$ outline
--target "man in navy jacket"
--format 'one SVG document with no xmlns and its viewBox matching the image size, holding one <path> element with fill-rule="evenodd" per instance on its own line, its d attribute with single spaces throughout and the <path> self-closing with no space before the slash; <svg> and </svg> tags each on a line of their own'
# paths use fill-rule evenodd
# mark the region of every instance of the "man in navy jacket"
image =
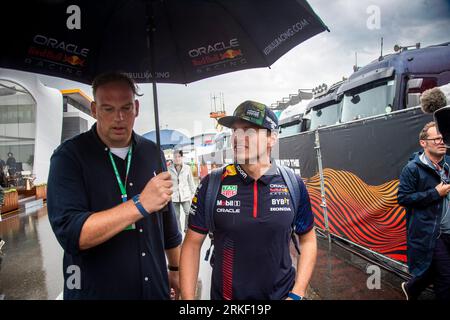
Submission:
<svg viewBox="0 0 450 320">
<path fill-rule="evenodd" d="M 424 152 L 417 152 L 403 169 L 400 178 L 400 183 L 398 193 L 398 203 L 406 208 L 407 230 L 407 251 L 409 272 L 413 275 L 411 280 L 402 284 L 402 288 L 406 295 L 407 299 L 417 299 L 420 294 L 429 284 L 433 283 L 437 299 L 450 300 L 450 198 L 449 169 L 450 157 L 446 156 L 446 148 L 443 142 L 442 135 L 438 132 L 434 122 L 429 122 L 423 129 L 418 137 Z"/>
</svg>

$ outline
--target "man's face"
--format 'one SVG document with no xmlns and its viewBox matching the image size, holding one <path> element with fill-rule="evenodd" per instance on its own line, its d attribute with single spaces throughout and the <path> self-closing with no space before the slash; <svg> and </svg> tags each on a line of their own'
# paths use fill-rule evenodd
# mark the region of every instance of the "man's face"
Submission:
<svg viewBox="0 0 450 320">
<path fill-rule="evenodd" d="M 236 121 L 232 127 L 233 132 L 232 137 L 233 149 L 237 163 L 242 164 L 256 164 L 256 163 L 268 160 L 270 155 L 270 149 L 276 141 L 273 135 L 268 135 L 268 129 L 260 128 L 245 121 Z"/>
<path fill-rule="evenodd" d="M 133 92 L 127 83 L 120 82 L 112 82 L 98 87 L 96 93 L 95 100 L 91 105 L 92 116 L 97 120 L 97 130 L 100 137 L 109 147 L 127 147 L 130 141 L 135 119 L 138 115 L 139 111 L 139 102 L 135 100 Z"/>
<path fill-rule="evenodd" d="M 182 158 L 180 154 L 179 153 L 175 153 L 174 156 L 174 163 L 175 165 L 179 165 L 182 164 Z"/>
<path fill-rule="evenodd" d="M 428 136 L 426 140 L 420 140 L 420 143 L 423 149 L 430 154 L 436 157 L 441 157 L 445 155 L 447 150 L 443 141 L 442 136 L 439 132 L 438 134 L 436 127 L 430 127 L 427 132 Z"/>
</svg>

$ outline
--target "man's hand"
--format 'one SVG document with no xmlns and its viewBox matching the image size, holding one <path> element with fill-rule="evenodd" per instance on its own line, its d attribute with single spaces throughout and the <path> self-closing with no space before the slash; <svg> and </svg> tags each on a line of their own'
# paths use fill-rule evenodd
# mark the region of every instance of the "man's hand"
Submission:
<svg viewBox="0 0 450 320">
<path fill-rule="evenodd" d="M 450 191 L 450 184 L 445 184 L 442 182 L 435 187 L 441 197 L 445 197 Z"/>
<path fill-rule="evenodd" d="M 179 272 L 177 271 L 169 271 L 168 275 L 169 279 L 169 287 L 171 291 L 170 292 L 170 299 L 173 300 L 179 300 L 180 294 L 179 274 Z"/>
<path fill-rule="evenodd" d="M 173 184 L 171 178 L 170 172 L 162 172 L 153 178 L 149 181 L 140 195 L 140 201 L 145 209 L 150 213 L 156 212 L 160 210 L 166 206 L 171 199 L 171 196 L 173 192 L 172 188 Z"/>
</svg>

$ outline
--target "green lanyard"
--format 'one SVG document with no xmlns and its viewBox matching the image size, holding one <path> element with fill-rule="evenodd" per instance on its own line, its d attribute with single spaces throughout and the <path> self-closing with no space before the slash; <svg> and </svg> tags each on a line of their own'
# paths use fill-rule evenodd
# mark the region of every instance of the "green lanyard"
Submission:
<svg viewBox="0 0 450 320">
<path fill-rule="evenodd" d="M 121 193 L 122 202 L 126 202 L 128 200 L 126 188 L 126 184 L 128 179 L 128 175 L 129 173 L 132 155 L 132 146 L 131 144 L 127 155 L 127 165 L 126 170 L 125 185 L 122 181 L 120 176 L 116 165 L 111 152 L 109 152 L 109 155 L 118 183 Z M 125 230 L 134 230 L 136 227 L 134 223 L 125 228 Z"/>
<path fill-rule="evenodd" d="M 127 196 L 126 185 L 128 177 L 131 162 L 132 154 L 132 145 L 130 145 L 130 146 L 127 157 L 127 165 L 126 170 L 125 185 L 122 181 L 120 176 L 116 165 L 111 152 L 109 152 L 109 156 L 114 170 L 121 193 L 122 202 L 126 202 L 127 200 Z"/>
</svg>

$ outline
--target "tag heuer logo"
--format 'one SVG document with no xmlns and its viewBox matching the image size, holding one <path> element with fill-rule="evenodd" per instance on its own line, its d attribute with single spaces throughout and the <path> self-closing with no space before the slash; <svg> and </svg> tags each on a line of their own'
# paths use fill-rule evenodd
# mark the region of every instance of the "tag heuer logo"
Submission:
<svg viewBox="0 0 450 320">
<path fill-rule="evenodd" d="M 236 195 L 237 193 L 237 189 L 238 189 L 237 185 L 223 185 L 221 190 L 221 194 L 227 198 L 230 198 Z"/>
</svg>

